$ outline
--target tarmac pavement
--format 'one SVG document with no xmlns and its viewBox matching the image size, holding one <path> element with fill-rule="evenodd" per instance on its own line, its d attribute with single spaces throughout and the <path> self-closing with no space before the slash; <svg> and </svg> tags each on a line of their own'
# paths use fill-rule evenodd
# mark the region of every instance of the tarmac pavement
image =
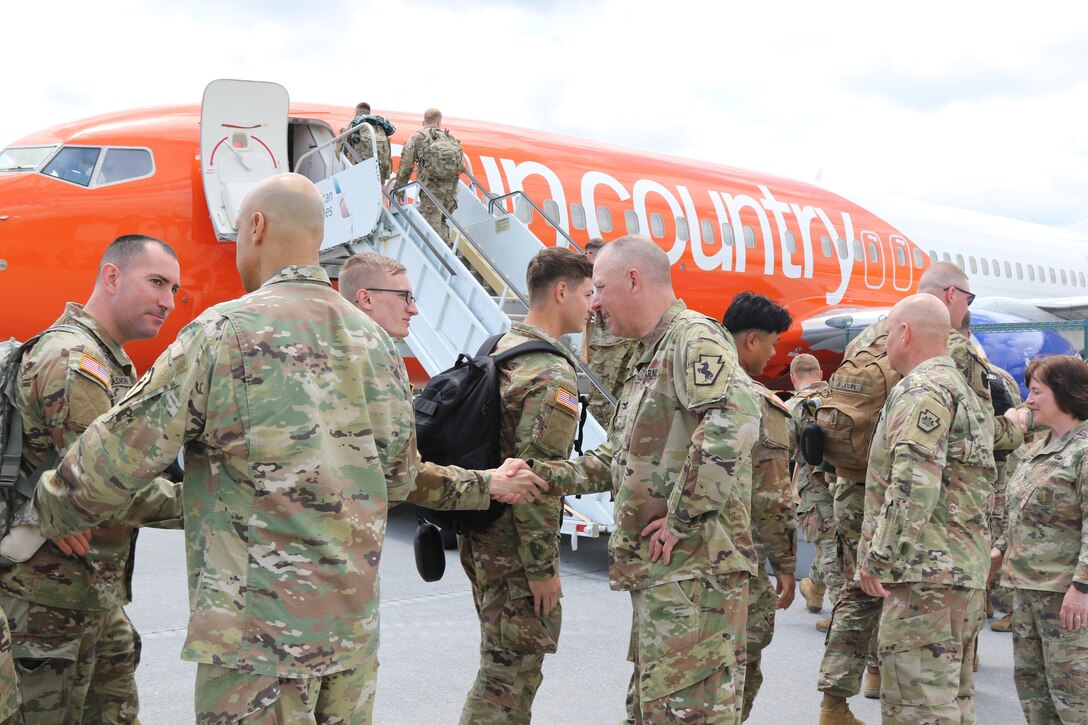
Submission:
<svg viewBox="0 0 1088 725">
<path fill-rule="evenodd" d="M 440 582 L 425 584 L 415 571 L 412 547 L 416 519 L 408 506 L 391 513 L 382 565 L 380 671 L 375 713 L 376 725 L 457 724 L 462 702 L 475 676 L 478 660 L 479 631 L 469 586 L 454 551 L 447 552 L 446 574 Z M 631 668 L 626 659 L 631 614 L 629 594 L 608 590 L 606 539 L 581 540 L 576 552 L 564 536 L 561 558 L 564 618 L 558 653 L 545 658 L 544 679 L 534 705 L 534 722 L 543 725 L 618 723 L 624 718 L 624 701 Z M 193 722 L 192 695 L 195 665 L 179 660 L 188 614 L 183 533 L 148 529 L 140 532 L 135 568 L 134 603 L 126 608 L 143 638 L 143 658 L 137 673 L 143 725 L 169 725 Z M 821 615 L 810 614 L 799 594 L 791 608 L 777 617 L 775 638 L 763 657 L 765 679 L 748 724 L 816 723 L 820 698 L 815 686 L 824 637 L 813 626 L 817 618 L 830 613 L 829 603 Z M 987 628 L 981 636 L 982 669 L 975 675 L 978 722 L 983 725 L 1010 725 L 1023 722 L 1012 678 L 1011 635 L 994 633 Z M 868 723 L 879 723 L 879 702 L 858 697 L 851 699 L 853 712 Z"/>
</svg>

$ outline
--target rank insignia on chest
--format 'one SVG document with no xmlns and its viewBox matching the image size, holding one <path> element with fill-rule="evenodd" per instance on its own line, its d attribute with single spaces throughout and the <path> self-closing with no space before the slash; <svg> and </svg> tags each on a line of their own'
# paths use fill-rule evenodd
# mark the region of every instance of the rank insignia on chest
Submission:
<svg viewBox="0 0 1088 725">
<path fill-rule="evenodd" d="M 722 356 L 716 355 L 700 355 L 698 359 L 693 364 L 693 381 L 696 386 L 706 386 L 713 385 L 716 381 L 724 366 L 724 362 Z"/>
<path fill-rule="evenodd" d="M 940 425 L 940 419 L 938 415 L 927 409 L 924 409 L 919 415 L 918 422 L 917 424 L 919 429 L 927 433 L 932 431 Z"/>
<path fill-rule="evenodd" d="M 1042 487 L 1037 494 L 1037 499 L 1038 503 L 1045 506 L 1053 503 L 1054 494 L 1052 489 L 1046 487 Z"/>
</svg>

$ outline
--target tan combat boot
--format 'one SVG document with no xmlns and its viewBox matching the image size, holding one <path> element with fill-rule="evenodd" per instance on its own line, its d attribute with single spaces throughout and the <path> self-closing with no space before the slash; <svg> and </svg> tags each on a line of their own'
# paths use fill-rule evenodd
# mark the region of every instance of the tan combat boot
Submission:
<svg viewBox="0 0 1088 725">
<path fill-rule="evenodd" d="M 866 699 L 880 699 L 881 683 L 881 675 L 879 667 L 867 667 L 864 677 L 863 684 L 863 694 Z"/>
<path fill-rule="evenodd" d="M 801 580 L 800 585 L 800 591 L 806 602 L 807 610 L 813 613 L 818 613 L 822 611 L 823 604 L 823 600 L 826 589 L 825 585 L 818 585 L 807 577 Z"/>
<path fill-rule="evenodd" d="M 818 619 L 815 624 L 815 628 L 819 631 L 825 633 L 828 631 L 831 623 L 831 617 Z"/>
<path fill-rule="evenodd" d="M 837 697 L 825 694 L 820 707 L 819 725 L 866 725 L 863 721 L 853 715 L 845 698 Z"/>
<path fill-rule="evenodd" d="M 1006 615 L 992 622 L 990 626 L 991 630 L 997 632 L 1011 632 L 1011 614 L 1006 614 Z"/>
</svg>

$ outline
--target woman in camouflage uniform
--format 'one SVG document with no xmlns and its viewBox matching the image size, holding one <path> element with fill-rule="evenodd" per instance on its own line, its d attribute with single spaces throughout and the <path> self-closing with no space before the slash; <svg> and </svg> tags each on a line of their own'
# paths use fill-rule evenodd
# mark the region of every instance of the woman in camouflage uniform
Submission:
<svg viewBox="0 0 1088 725">
<path fill-rule="evenodd" d="M 1002 577 L 1013 590 L 1014 678 L 1027 723 L 1088 723 L 1088 570 L 1088 367 L 1083 360 L 1072 356 L 1057 356 L 1031 362 L 1024 375 L 1030 392 L 1027 401 L 1037 424 L 1048 426 L 1051 432 L 1031 448 L 1008 484 L 1008 523 L 1004 539 L 995 543 L 994 562 L 1004 555 Z"/>
</svg>

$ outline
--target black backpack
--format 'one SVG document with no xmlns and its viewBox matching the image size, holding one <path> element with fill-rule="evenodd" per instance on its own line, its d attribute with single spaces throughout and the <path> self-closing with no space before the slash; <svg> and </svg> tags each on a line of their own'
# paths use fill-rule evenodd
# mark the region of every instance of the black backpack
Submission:
<svg viewBox="0 0 1088 725">
<path fill-rule="evenodd" d="M 499 367 L 511 359 L 533 352 L 545 352 L 564 356 L 557 348 L 543 340 L 526 342 L 496 355 L 491 354 L 503 334 L 498 334 L 486 340 L 474 358 L 460 353 L 454 366 L 431 378 L 414 402 L 418 450 L 423 460 L 443 465 L 455 465 L 474 470 L 491 469 L 501 464 L 500 445 L 500 427 L 502 403 L 499 393 Z M 439 526 L 462 534 L 469 530 L 484 530 L 506 510 L 508 504 L 492 501 L 489 509 L 472 511 L 462 510 L 440 511 L 419 507 L 423 518 Z M 583 405 L 582 424 L 585 419 L 585 409 Z"/>
</svg>

